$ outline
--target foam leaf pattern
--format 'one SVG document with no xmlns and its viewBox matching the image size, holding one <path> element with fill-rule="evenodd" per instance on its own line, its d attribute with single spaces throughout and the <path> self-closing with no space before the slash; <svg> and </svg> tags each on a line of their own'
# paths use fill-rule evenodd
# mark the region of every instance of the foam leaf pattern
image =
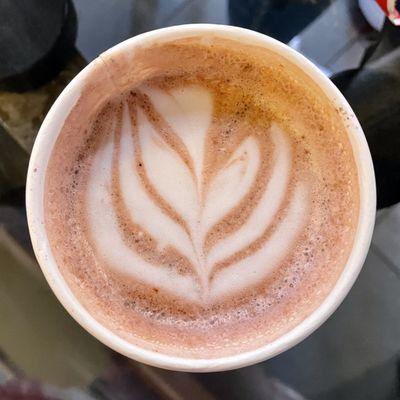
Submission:
<svg viewBox="0 0 400 400">
<path fill-rule="evenodd" d="M 240 248 L 249 245 L 263 234 L 264 230 L 272 221 L 283 201 L 288 184 L 290 174 L 291 162 L 291 157 L 290 144 L 281 129 L 274 123 L 270 129 L 270 133 L 273 144 L 275 148 L 274 155 L 273 168 L 267 183 L 266 189 L 262 195 L 260 200 L 247 220 L 240 228 L 231 235 L 217 243 L 211 250 L 207 257 L 208 265 L 213 265 L 227 258 Z"/>
<path fill-rule="evenodd" d="M 127 106 L 125 106 L 124 110 L 120 143 L 119 173 L 122 196 L 132 221 L 140 225 L 143 231 L 147 231 L 156 241 L 158 245 L 158 249 L 161 250 L 168 246 L 174 247 L 194 264 L 196 261 L 191 250 L 191 241 L 184 229 L 161 210 L 155 202 L 151 199 L 143 186 L 136 167 L 138 163 L 132 136 L 132 128 Z M 164 233 L 169 231 L 169 236 Z"/>
<path fill-rule="evenodd" d="M 239 203 L 248 192 L 253 183 L 261 162 L 261 157 L 258 145 L 256 139 L 250 136 L 239 146 L 223 168 L 217 173 L 211 184 L 206 196 L 206 200 L 202 212 L 202 227 L 203 237 L 207 232 L 213 226 Z"/>
<path fill-rule="evenodd" d="M 178 274 L 162 265 L 154 265 L 145 261 L 141 256 L 127 246 L 122 239 L 110 193 L 113 150 L 113 141 L 110 140 L 96 155 L 92 167 L 92 172 L 87 195 L 88 213 L 88 220 L 94 234 L 93 238 L 98 254 L 114 268 L 123 273 L 149 285 L 163 289 L 169 292 L 173 289 L 173 293 L 189 301 L 199 301 L 199 289 L 191 277 Z"/>
<path fill-rule="evenodd" d="M 110 140 L 97 154 L 93 163 L 87 198 L 90 224 L 96 248 L 110 266 L 146 284 L 160 288 L 190 302 L 212 302 L 262 281 L 285 256 L 295 242 L 304 224 L 307 196 L 307 188 L 302 183 L 295 187 L 283 218 L 268 237 L 260 241 L 265 233 L 273 224 L 275 216 L 283 204 L 288 188 L 292 159 L 290 143 L 284 132 L 276 125 L 271 126 L 269 134 L 274 148 L 272 170 L 260 199 L 244 223 L 224 239 L 217 241 L 207 254 L 204 249 L 207 233 L 241 203 L 256 182 L 261 163 L 262 156 L 259 143 L 255 136 L 250 135 L 236 148 L 221 169 L 215 173 L 209 185 L 204 186 L 203 173 L 207 134 L 210 128 L 213 110 L 212 97 L 208 90 L 197 85 L 168 91 L 147 87 L 143 88 L 153 107 L 169 128 L 169 134 L 179 138 L 191 158 L 193 169 L 188 166 L 179 150 L 166 141 L 139 104 L 135 108 L 136 127 L 132 127 L 128 107 L 124 106 L 119 148 L 118 169 L 122 199 L 129 214 L 129 218 L 157 243 L 159 251 L 167 247 L 172 248 L 186 258 L 191 264 L 191 273 L 181 273 L 170 266 L 146 262 L 138 250 L 129 247 L 122 238 L 111 199 L 111 171 L 113 167 L 114 138 Z M 216 265 L 248 248 L 246 255 L 215 271 Z M 137 169 L 142 168 L 148 179 L 148 190 Z M 173 213 L 163 209 L 158 199 L 162 199 Z M 138 166 L 138 153 L 142 164 Z"/>
</svg>

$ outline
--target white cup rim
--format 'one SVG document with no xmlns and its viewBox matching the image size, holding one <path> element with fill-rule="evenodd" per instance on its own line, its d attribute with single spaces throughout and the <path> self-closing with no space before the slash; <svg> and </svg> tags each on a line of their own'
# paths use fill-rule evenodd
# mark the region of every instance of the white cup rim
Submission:
<svg viewBox="0 0 400 400">
<path fill-rule="evenodd" d="M 320 306 L 308 317 L 290 331 L 271 342 L 256 349 L 234 355 L 211 359 L 184 358 L 163 354 L 142 348 L 121 338 L 94 319 L 78 301 L 69 288 L 59 270 L 52 254 L 45 230 L 43 202 L 44 194 L 44 178 L 48 161 L 54 144 L 63 121 L 79 96 L 79 90 L 84 79 L 98 59 L 89 64 L 73 79 L 60 95 L 49 111 L 41 127 L 34 145 L 28 171 L 26 191 L 26 203 L 29 228 L 34 251 L 46 279 L 59 300 L 75 320 L 100 341 L 116 351 L 128 357 L 147 364 L 172 370 L 198 372 L 208 372 L 234 369 L 263 361 L 275 356 L 297 344 L 313 332 L 335 311 L 349 291 L 357 277 L 364 262 L 370 243 L 375 220 L 376 200 L 375 178 L 369 149 L 361 126 L 343 95 L 321 71 L 303 56 L 279 41 L 259 33 L 239 27 L 209 24 L 188 24 L 160 29 L 142 34 L 129 39 L 107 50 L 107 54 L 149 44 L 155 41 L 175 39 L 181 37 L 210 33 L 247 44 L 253 44 L 265 47 L 283 56 L 299 67 L 314 80 L 335 105 L 342 108 L 350 119 L 349 135 L 358 168 L 360 187 L 360 216 L 353 248 L 343 272 L 332 290 Z"/>
</svg>

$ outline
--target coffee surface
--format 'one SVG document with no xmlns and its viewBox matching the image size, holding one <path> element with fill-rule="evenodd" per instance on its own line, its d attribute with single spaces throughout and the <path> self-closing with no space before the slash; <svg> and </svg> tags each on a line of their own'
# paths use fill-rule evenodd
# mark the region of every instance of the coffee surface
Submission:
<svg viewBox="0 0 400 400">
<path fill-rule="evenodd" d="M 334 286 L 348 259 L 358 223 L 359 195 L 357 170 L 346 128 L 346 119 L 307 75 L 287 60 L 267 50 L 211 36 L 155 44 L 129 52 L 107 53 L 96 60 L 78 100 L 66 120 L 53 150 L 46 174 L 45 222 L 52 251 L 62 274 L 78 299 L 96 319 L 117 334 L 133 343 L 152 350 L 183 357 L 217 357 L 254 349 L 286 333 L 316 309 Z"/>
</svg>

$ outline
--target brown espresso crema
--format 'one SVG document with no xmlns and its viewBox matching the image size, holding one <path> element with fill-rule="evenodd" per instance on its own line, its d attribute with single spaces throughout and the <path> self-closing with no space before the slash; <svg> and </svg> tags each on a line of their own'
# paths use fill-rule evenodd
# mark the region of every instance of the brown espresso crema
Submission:
<svg viewBox="0 0 400 400">
<path fill-rule="evenodd" d="M 124 339 L 147 349 L 182 357 L 209 358 L 235 354 L 254 349 L 272 341 L 290 330 L 313 312 L 329 294 L 342 272 L 351 251 L 359 219 L 359 189 L 357 169 L 346 127 L 346 119 L 308 75 L 283 57 L 262 48 L 206 35 L 155 44 L 129 51 L 107 53 L 95 61 L 77 100 L 65 121 L 51 155 L 46 174 L 45 223 L 52 252 L 63 276 L 76 297 L 95 319 Z"/>
</svg>

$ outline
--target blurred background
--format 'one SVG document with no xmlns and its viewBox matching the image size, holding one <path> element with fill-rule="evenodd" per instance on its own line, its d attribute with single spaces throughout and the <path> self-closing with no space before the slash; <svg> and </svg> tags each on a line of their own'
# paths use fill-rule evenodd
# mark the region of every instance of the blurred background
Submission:
<svg viewBox="0 0 400 400">
<path fill-rule="evenodd" d="M 298 399 L 400 400 L 400 205 L 400 154 L 400 30 L 393 8 L 399 2 L 380 0 L 53 0 L 0 0 L 0 399 L 128 400 L 133 399 L 271 399 L 275 400 Z M 29 155 L 39 127 L 51 104 L 66 85 L 85 65 L 105 50 L 123 40 L 146 31 L 172 25 L 202 22 L 237 25 L 267 34 L 298 50 L 319 66 L 321 70 L 335 82 L 351 104 L 363 127 L 372 152 L 377 181 L 379 209 L 371 248 L 359 279 L 338 311 L 316 332 L 296 347 L 264 363 L 230 372 L 201 374 L 171 372 L 143 365 L 116 354 L 85 332 L 64 310 L 50 290 L 34 258 L 27 229 L 24 201 L 24 188 Z M 392 10 L 389 19 L 383 10 Z"/>
</svg>

